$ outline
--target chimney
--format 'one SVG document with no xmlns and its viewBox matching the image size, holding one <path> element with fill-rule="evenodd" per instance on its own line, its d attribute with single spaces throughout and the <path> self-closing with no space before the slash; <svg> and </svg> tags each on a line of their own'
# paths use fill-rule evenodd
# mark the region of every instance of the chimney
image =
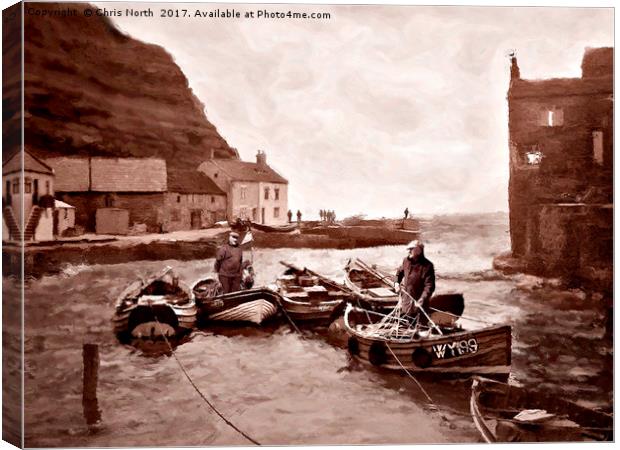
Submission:
<svg viewBox="0 0 620 450">
<path fill-rule="evenodd" d="M 264 151 L 258 150 L 258 152 L 256 156 L 256 162 L 258 165 L 265 166 L 267 165 L 266 159 L 266 155 Z"/>
<path fill-rule="evenodd" d="M 520 79 L 520 70 L 517 61 L 516 55 L 513 53 L 511 56 L 511 66 L 510 71 L 511 81 L 513 80 Z"/>
</svg>

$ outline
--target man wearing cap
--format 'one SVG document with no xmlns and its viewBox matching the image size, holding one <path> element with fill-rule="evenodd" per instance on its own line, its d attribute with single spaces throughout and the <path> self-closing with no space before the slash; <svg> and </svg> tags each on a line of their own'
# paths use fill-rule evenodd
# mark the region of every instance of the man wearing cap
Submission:
<svg viewBox="0 0 620 450">
<path fill-rule="evenodd" d="M 435 289 L 435 276 L 433 263 L 424 257 L 424 244 L 418 240 L 413 240 L 406 247 L 409 253 L 404 259 L 396 274 L 396 279 L 395 288 L 397 293 L 401 287 L 402 280 L 402 288 L 408 294 L 402 295 L 402 308 L 404 313 L 412 317 L 416 317 L 419 305 L 426 310 L 430 299 Z"/>
<path fill-rule="evenodd" d="M 218 274 L 219 280 L 222 286 L 223 294 L 241 290 L 241 284 L 243 269 L 250 265 L 250 261 L 243 262 L 243 252 L 239 245 L 239 234 L 233 231 L 229 235 L 228 242 L 220 247 L 216 252 L 215 270 Z"/>
</svg>

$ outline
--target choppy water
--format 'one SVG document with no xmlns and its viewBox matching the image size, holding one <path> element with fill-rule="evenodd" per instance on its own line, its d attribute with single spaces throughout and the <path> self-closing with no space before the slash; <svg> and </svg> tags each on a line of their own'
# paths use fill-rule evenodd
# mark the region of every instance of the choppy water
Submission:
<svg viewBox="0 0 620 450">
<path fill-rule="evenodd" d="M 155 357 L 133 347 L 120 345 L 111 332 L 110 322 L 115 298 L 125 286 L 138 276 L 171 264 L 189 283 L 211 271 L 213 261 L 169 261 L 69 267 L 63 274 L 30 281 L 26 293 L 26 330 L 25 425 L 27 446 L 159 446 L 248 444 L 213 414 L 184 377 L 175 359 L 164 352 Z M 423 386 L 449 418 L 448 424 L 429 408 L 417 386 L 401 373 L 379 370 L 350 362 L 345 350 L 329 345 L 321 334 L 310 334 L 303 340 L 285 325 L 264 329 L 197 331 L 175 353 L 201 391 L 238 427 L 263 444 L 361 444 L 441 442 L 475 442 L 480 441 L 467 412 L 469 382 L 422 380 Z M 438 292 L 461 291 L 466 295 L 465 315 L 497 323 L 506 322 L 513 325 L 513 382 L 541 386 L 593 406 L 610 408 L 612 400 L 612 343 L 604 338 L 604 309 L 587 293 L 559 289 L 551 282 L 523 275 L 506 277 L 492 271 L 492 257 L 510 248 L 506 216 L 443 217 L 425 224 L 426 254 L 436 265 Z M 387 246 L 369 249 L 341 250 L 254 250 L 257 284 L 270 284 L 281 271 L 280 260 L 296 263 L 340 280 L 346 260 L 354 255 L 389 269 L 397 266 L 404 254 L 403 246 Z M 99 343 L 101 360 L 98 392 L 104 425 L 98 433 L 87 434 L 82 413 L 82 343 Z"/>
</svg>

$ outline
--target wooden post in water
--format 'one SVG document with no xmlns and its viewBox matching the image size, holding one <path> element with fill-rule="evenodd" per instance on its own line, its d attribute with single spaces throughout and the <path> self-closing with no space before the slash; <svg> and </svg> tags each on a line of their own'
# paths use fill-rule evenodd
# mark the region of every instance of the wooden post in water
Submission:
<svg viewBox="0 0 620 450">
<path fill-rule="evenodd" d="M 90 429 L 94 428 L 101 420 L 101 412 L 98 406 L 97 391 L 99 362 L 99 350 L 97 344 L 83 344 L 83 351 L 83 413 L 87 424 Z"/>
</svg>

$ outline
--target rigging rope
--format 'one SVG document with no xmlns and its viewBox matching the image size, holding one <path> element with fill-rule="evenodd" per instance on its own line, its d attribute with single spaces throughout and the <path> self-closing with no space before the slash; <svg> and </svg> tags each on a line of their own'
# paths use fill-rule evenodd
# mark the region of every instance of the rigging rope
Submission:
<svg viewBox="0 0 620 450">
<path fill-rule="evenodd" d="M 149 307 L 150 307 L 159 329 L 172 355 L 183 373 L 191 385 L 209 407 L 228 425 L 248 440 L 254 444 L 260 446 L 261 444 L 241 430 L 236 426 L 221 413 L 206 397 L 200 390 L 193 381 L 182 363 L 177 356 L 162 328 L 157 316 L 153 310 L 152 306 L 149 302 Z"/>
</svg>

